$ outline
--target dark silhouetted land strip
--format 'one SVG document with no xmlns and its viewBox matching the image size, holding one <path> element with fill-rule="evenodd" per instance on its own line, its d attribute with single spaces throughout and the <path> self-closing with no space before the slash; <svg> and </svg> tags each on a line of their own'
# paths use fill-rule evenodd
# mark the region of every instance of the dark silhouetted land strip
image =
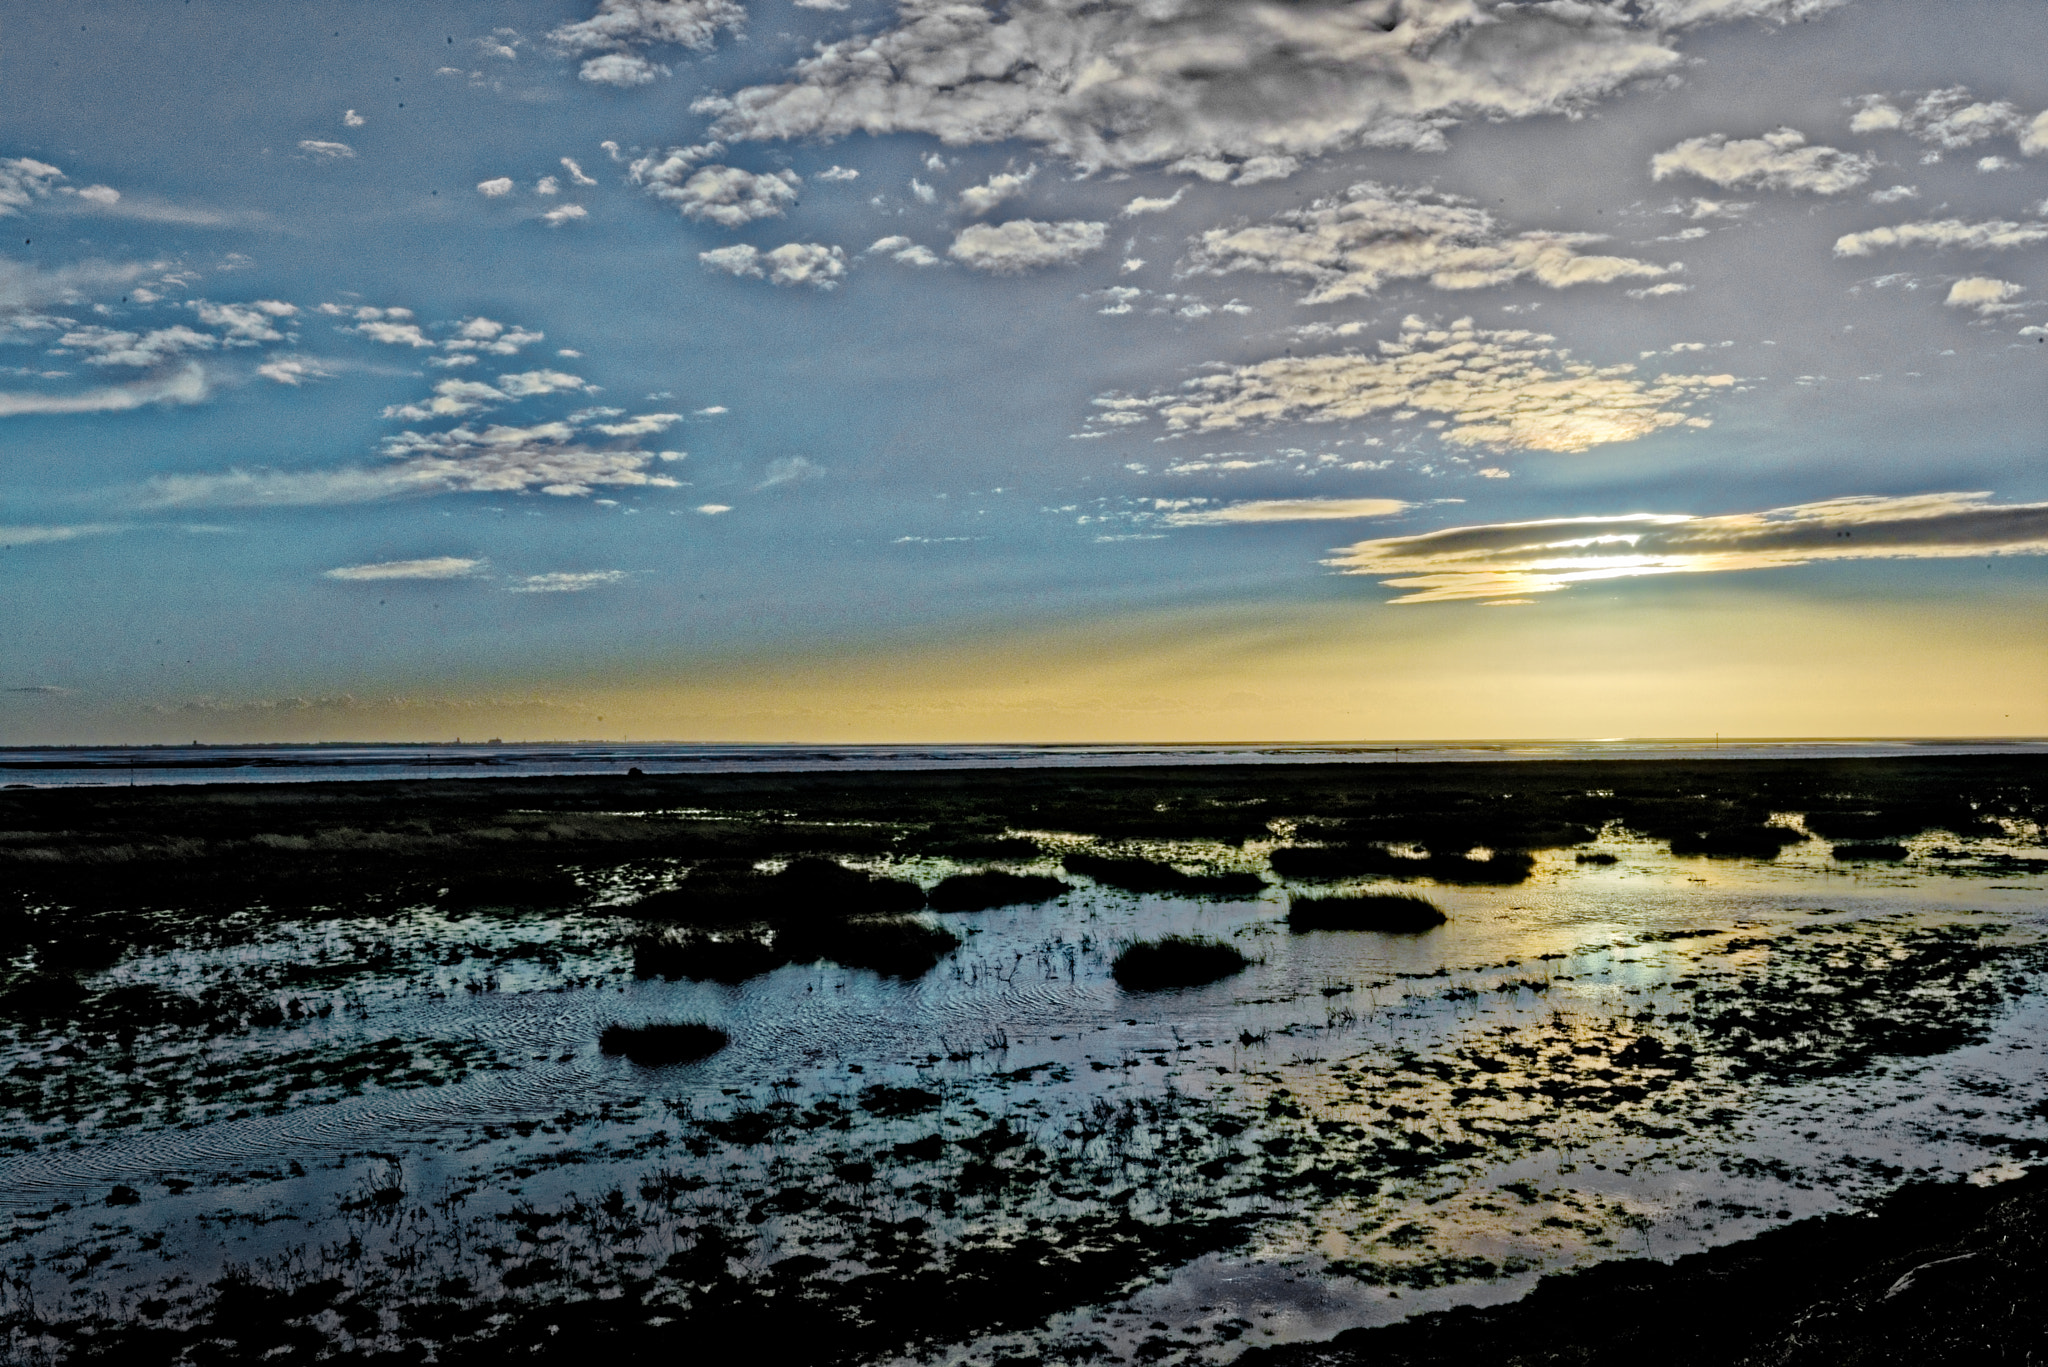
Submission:
<svg viewBox="0 0 2048 1367">
<path fill-rule="evenodd" d="M 1545 1279 L 1525 1298 L 1504 1306 L 1451 1310 L 1380 1328 L 1347 1331 L 1328 1343 L 1248 1351 L 1239 1367 L 1461 1367 L 1638 1367 L 1646 1362 L 1681 1367 L 1915 1367 L 1925 1364 L 2028 1364 L 2048 1360 L 2048 1169 L 2035 1169 L 2020 1180 L 1991 1188 L 1934 1183 L 1906 1186 L 1867 1214 L 1817 1217 L 1666 1264 L 1643 1260 L 1616 1261 Z"/>
</svg>

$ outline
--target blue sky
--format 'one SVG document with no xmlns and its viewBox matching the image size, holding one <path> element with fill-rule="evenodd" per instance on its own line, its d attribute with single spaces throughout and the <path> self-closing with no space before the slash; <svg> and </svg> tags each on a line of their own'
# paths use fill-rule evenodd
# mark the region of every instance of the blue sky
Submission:
<svg viewBox="0 0 2048 1367">
<path fill-rule="evenodd" d="M 195 3 L 8 6 L 0 62 L 0 562 L 9 604 L 0 729 L 6 740 L 634 735 L 641 738 L 1056 739 L 2048 731 L 2041 625 L 2048 229 L 2048 14 L 2035 4 L 1793 0 L 1586 2 L 828 4 L 732 0 L 264 9 Z"/>
</svg>

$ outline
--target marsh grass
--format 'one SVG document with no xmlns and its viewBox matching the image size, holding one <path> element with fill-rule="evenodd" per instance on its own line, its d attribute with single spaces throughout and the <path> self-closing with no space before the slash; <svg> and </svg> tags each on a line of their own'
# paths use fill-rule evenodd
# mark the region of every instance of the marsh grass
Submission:
<svg viewBox="0 0 2048 1367">
<path fill-rule="evenodd" d="M 1243 971 L 1252 961 L 1234 946 L 1208 937 L 1169 935 L 1155 940 L 1134 942 L 1124 946 L 1111 962 L 1111 973 L 1117 984 L 1128 990 L 1146 991 L 1205 985 Z"/>
<path fill-rule="evenodd" d="M 931 889 L 928 902 L 934 911 L 955 913 L 987 910 L 1005 906 L 1038 904 L 1066 894 L 1071 888 L 1065 881 L 1052 876 L 1017 874 L 997 869 L 947 876 Z"/>
<path fill-rule="evenodd" d="M 1365 931 L 1415 933 L 1429 930 L 1446 923 L 1448 918 L 1437 905 L 1424 897 L 1405 893 L 1356 893 L 1325 896 L 1293 896 L 1290 901 L 1287 923 L 1292 931 Z"/>
<path fill-rule="evenodd" d="M 699 1060 L 721 1051 L 730 1040 L 725 1031 L 701 1022 L 681 1021 L 651 1023 L 638 1026 L 615 1024 L 608 1026 L 600 1033 L 599 1046 L 604 1054 L 623 1057 L 634 1063 L 650 1067 L 674 1065 Z"/>
<path fill-rule="evenodd" d="M 1491 850 L 1486 858 L 1476 858 L 1470 850 L 1454 854 L 1427 853 L 1419 857 L 1401 854 L 1380 845 L 1284 846 L 1271 854 L 1272 868 L 1283 877 L 1307 880 L 1335 880 L 1365 877 L 1402 879 L 1426 878 L 1449 885 L 1513 885 L 1525 881 L 1534 867 L 1533 856 L 1518 850 Z"/>
<path fill-rule="evenodd" d="M 1910 853 L 1907 847 L 1901 844 L 1884 842 L 1853 842 L 1833 845 L 1831 852 L 1832 858 L 1839 862 L 1894 862 L 1906 859 Z"/>
</svg>

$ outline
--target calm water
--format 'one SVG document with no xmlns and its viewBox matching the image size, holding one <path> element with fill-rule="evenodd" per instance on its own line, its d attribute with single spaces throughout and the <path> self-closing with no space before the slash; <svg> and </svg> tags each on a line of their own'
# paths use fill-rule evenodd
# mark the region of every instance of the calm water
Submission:
<svg viewBox="0 0 2048 1367">
<path fill-rule="evenodd" d="M 138 1296 L 162 1281 L 361 1239 L 394 1250 L 409 1237 L 458 1260 L 501 1219 L 589 1204 L 616 1187 L 644 1222 L 612 1238 L 657 1258 L 691 1222 L 727 1221 L 753 1241 L 760 1264 L 852 1237 L 829 1199 L 961 1239 L 1002 1221 L 1084 1225 L 1108 1193 L 1160 1228 L 1245 1218 L 1248 1243 L 1152 1266 L 1140 1284 L 1017 1330 L 926 1346 L 938 1360 L 966 1362 L 1093 1342 L 1170 1361 L 1226 1361 L 1247 1343 L 1314 1337 L 1444 1304 L 1513 1297 L 1543 1270 L 1621 1254 L 1673 1255 L 1869 1197 L 1915 1175 L 1999 1176 L 2048 1130 L 2039 1098 L 2048 1094 L 2048 881 L 1919 843 L 1906 866 L 1845 872 L 1816 840 L 1771 862 L 1675 859 L 1660 844 L 1603 838 L 1611 866 L 1549 853 L 1526 886 L 1428 890 L 1452 919 L 1422 936 L 1286 932 L 1284 888 L 1242 902 L 1192 903 L 1077 884 L 1062 902 L 944 918 L 967 943 L 915 983 L 823 966 L 790 967 L 739 986 L 632 980 L 623 922 L 605 915 L 452 918 L 428 907 L 388 918 L 236 919 L 106 970 L 119 980 L 196 992 L 233 986 L 300 1009 L 297 1019 L 214 1039 L 146 1028 L 123 1049 L 82 1050 L 59 1035 L 7 1036 L 0 1251 L 48 1309 L 85 1295 Z M 1120 942 L 1173 930 L 1228 938 L 1258 962 L 1207 988 L 1134 995 L 1115 986 L 1106 963 Z M 698 1064 L 649 1070 L 598 1052 L 603 1025 L 673 1017 L 705 1018 L 730 1032 L 730 1048 Z M 953 1200 L 976 1144 L 1014 1132 L 1066 1174 L 980 1204 Z M 1181 842 L 1144 853 L 1251 867 L 1265 851 Z M 373 1193 L 400 1188 L 438 1233 L 377 1222 Z M 955 866 L 931 859 L 876 867 L 931 883 Z M 107 1205 L 116 1184 L 134 1188 L 136 1204 Z M 648 1182 L 671 1183 L 665 1217 Z"/>
<path fill-rule="evenodd" d="M 1310 744 L 827 746 L 592 743 L 400 745 L 378 744 L 98 747 L 0 747 L 0 782 L 26 786 L 127 785 L 611 774 L 637 767 L 650 774 L 1300 763 L 1395 763 L 1428 761 L 1855 758 L 2048 752 L 2048 741 L 2032 738 L 1978 739 L 1745 739 L 1693 738 Z"/>
</svg>

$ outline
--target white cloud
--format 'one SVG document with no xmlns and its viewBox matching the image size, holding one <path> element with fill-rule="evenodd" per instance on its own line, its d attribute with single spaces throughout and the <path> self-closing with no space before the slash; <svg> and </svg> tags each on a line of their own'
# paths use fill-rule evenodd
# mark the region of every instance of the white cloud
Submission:
<svg viewBox="0 0 2048 1367">
<path fill-rule="evenodd" d="M 587 211 L 582 205 L 564 204 L 539 215 L 540 220 L 552 226 L 559 226 L 564 223 L 583 219 L 588 217 Z"/>
<path fill-rule="evenodd" d="M 835 164 L 823 171 L 816 173 L 815 179 L 824 182 L 850 182 L 858 179 L 861 174 L 858 170 Z"/>
<path fill-rule="evenodd" d="M 738 31 L 744 26 L 745 10 L 736 0 L 601 0 L 595 15 L 585 20 L 559 27 L 548 34 L 550 41 L 566 52 L 621 51 L 632 47 L 671 44 L 702 51 L 712 46 L 720 30 Z"/>
<path fill-rule="evenodd" d="M 131 410 L 154 403 L 198 403 L 209 396 L 204 370 L 194 361 L 172 375 L 67 394 L 0 392 L 0 417 L 45 414 L 77 414 Z"/>
<path fill-rule="evenodd" d="M 1938 493 L 1900 497 L 1849 497 L 1749 513 L 1705 517 L 1665 514 L 1634 514 L 1474 526 L 1356 543 L 1328 562 L 1345 573 L 1377 577 L 1388 587 L 1406 590 L 1396 603 L 1499 599 L 1559 591 L 1578 583 L 1651 575 L 1728 572 L 1789 567 L 1818 561 L 1977 558 L 2000 554 L 2048 554 L 2048 504 L 1992 505 L 1985 493 Z"/>
<path fill-rule="evenodd" d="M 511 177 L 499 177 L 478 182 L 476 189 L 487 198 L 498 198 L 511 194 L 515 187 L 515 183 Z"/>
<path fill-rule="evenodd" d="M 912 177 L 909 182 L 913 195 L 922 203 L 929 205 L 936 202 L 937 192 L 934 186 L 920 181 L 917 177 Z"/>
<path fill-rule="evenodd" d="M 499 355 L 513 355 L 525 346 L 544 340 L 544 333 L 506 324 L 481 316 L 464 319 L 453 337 L 443 343 L 443 349 L 452 352 L 481 352 Z"/>
<path fill-rule="evenodd" d="M 0 546 L 10 547 L 68 541 L 84 537 L 119 532 L 127 529 L 118 524 L 75 524 L 71 525 L 33 525 L 0 526 Z"/>
<path fill-rule="evenodd" d="M 381 562 L 338 567 L 324 572 L 324 577 L 345 581 L 446 580 L 470 576 L 486 563 L 483 559 L 455 557 L 428 558 Z"/>
<path fill-rule="evenodd" d="M 1414 506 L 1401 500 L 1381 498 L 1298 498 L 1247 501 L 1216 508 L 1171 512 L 1162 519 L 1168 525 L 1193 526 L 1366 519 L 1396 515 Z"/>
<path fill-rule="evenodd" d="M 346 109 L 343 118 L 344 125 L 348 127 L 363 127 L 366 121 L 355 109 Z"/>
<path fill-rule="evenodd" d="M 732 511 L 731 505 L 727 505 L 712 503 L 696 506 L 694 511 L 706 515 L 713 516 Z"/>
<path fill-rule="evenodd" d="M 439 432 L 404 431 L 382 442 L 383 464 L 314 471 L 235 470 L 220 474 L 161 476 L 148 481 L 139 500 L 144 507 L 341 505 L 446 493 L 540 493 L 563 497 L 584 496 L 599 487 L 680 487 L 676 479 L 647 472 L 657 456 L 646 451 L 581 441 L 575 424 L 556 420 L 525 426 L 493 425 L 477 431 L 465 426 Z"/>
<path fill-rule="evenodd" d="M 1627 297 L 1638 300 L 1672 296 L 1690 292 L 1693 287 L 1687 284 L 1668 281 L 1652 286 L 1624 291 Z"/>
<path fill-rule="evenodd" d="M 2009 311 L 2019 306 L 2007 302 L 2024 292 L 2024 285 L 1987 277 L 1967 277 L 1954 282 L 1944 302 L 1947 306 L 1970 308 L 1984 316 Z"/>
<path fill-rule="evenodd" d="M 579 67 L 579 79 L 591 83 L 629 89 L 650 83 L 659 76 L 671 74 L 669 68 L 633 53 L 606 53 L 585 60 Z"/>
<path fill-rule="evenodd" d="M 1127 203 L 1121 213 L 1121 217 L 1132 217 L 1168 210 L 1180 203 L 1186 192 L 1186 187 L 1182 186 L 1170 197 L 1161 198 L 1135 197 Z"/>
<path fill-rule="evenodd" d="M 2008 101 L 1976 101 L 1966 87 L 1956 86 L 1927 92 L 1903 110 L 1881 94 L 1858 97 L 1859 110 L 1850 120 L 1851 132 L 1902 130 L 1919 141 L 1954 151 L 2000 135 L 2026 136 L 2026 120 Z"/>
<path fill-rule="evenodd" d="M 654 182 L 650 192 L 660 199 L 677 205 L 684 217 L 735 228 L 760 219 L 783 216 L 786 208 L 796 203 L 802 179 L 789 170 L 761 175 L 729 166 L 713 165 L 698 170 L 679 186 Z"/>
<path fill-rule="evenodd" d="M 354 158 L 356 154 L 351 146 L 341 142 L 310 139 L 299 140 L 298 146 L 302 152 L 319 160 L 329 161 Z"/>
<path fill-rule="evenodd" d="M 1872 204 L 1890 204 L 1918 198 L 1921 193 L 1916 186 L 1902 184 L 1888 187 L 1871 193 L 1868 198 Z"/>
<path fill-rule="evenodd" d="M 2019 134 L 2019 149 L 2023 154 L 2031 156 L 2048 152 L 2048 111 L 2044 111 L 2033 118 Z"/>
<path fill-rule="evenodd" d="M 997 225 L 975 224 L 960 231 L 947 254 L 970 267 L 999 274 L 1013 274 L 1042 267 L 1070 264 L 1104 246 L 1107 224 L 1074 220 L 1055 222 L 1021 219 Z"/>
<path fill-rule="evenodd" d="M 822 289 L 832 289 L 847 272 L 846 255 L 842 248 L 817 244 L 788 243 L 764 253 L 749 245 L 738 245 L 699 253 L 699 260 L 706 268 L 723 271 L 738 277 L 761 278 L 764 274 L 773 284 L 785 286 L 809 285 Z"/>
<path fill-rule="evenodd" d="M 1253 5 L 1224 0 L 1080 5 L 1071 0 L 905 0 L 892 27 L 823 44 L 782 83 L 739 90 L 713 130 L 722 138 L 779 139 L 916 132 L 956 145 L 1025 140 L 1089 168 L 1161 165 L 1196 157 L 1280 175 L 1290 160 L 1361 146 L 1441 148 L 1444 129 L 1468 117 L 1507 119 L 1576 112 L 1634 80 L 1673 72 L 1682 59 L 1663 35 L 1632 21 L 1620 6 L 1593 3 L 1509 4 L 1502 0 L 1405 0 L 1401 3 Z M 1694 3 L 1684 9 L 1711 17 L 1786 10 L 1786 5 Z"/>
<path fill-rule="evenodd" d="M 91 185 L 75 190 L 76 197 L 106 209 L 118 205 L 122 198 L 119 191 L 105 185 Z"/>
<path fill-rule="evenodd" d="M 623 582 L 629 577 L 626 572 L 613 570 L 590 572 L 558 572 L 524 577 L 508 586 L 509 591 L 521 593 L 552 593 L 581 592 L 596 587 Z"/>
<path fill-rule="evenodd" d="M 569 172 L 571 179 L 574 184 L 585 186 L 593 186 L 598 183 L 596 179 L 586 174 L 577 161 L 569 157 L 565 156 L 560 159 L 560 164 Z"/>
<path fill-rule="evenodd" d="M 892 235 L 878 240 L 870 246 L 865 254 L 886 254 L 899 263 L 922 267 L 940 264 L 940 258 L 929 249 L 902 235 Z"/>
<path fill-rule="evenodd" d="M 1244 270 L 1300 277 L 1313 286 L 1302 302 L 1314 304 L 1373 294 L 1389 279 L 1424 278 L 1443 289 L 1484 288 L 1528 278 L 1552 287 L 1669 275 L 1672 268 L 1624 257 L 1581 255 L 1579 249 L 1602 240 L 1597 234 L 1532 232 L 1505 237 L 1490 214 L 1462 200 L 1425 191 L 1401 191 L 1366 182 L 1351 186 L 1342 197 L 1324 198 L 1262 224 L 1204 231 L 1197 239 L 1184 264 L 1190 273 L 1219 275 Z"/>
<path fill-rule="evenodd" d="M 554 196 L 560 193 L 560 185 L 558 179 L 551 175 L 540 177 L 536 184 L 535 192 L 543 196 Z"/>
<path fill-rule="evenodd" d="M 259 300 L 244 304 L 222 304 L 204 300 L 191 300 L 188 305 L 206 325 L 224 329 L 231 343 L 250 345 L 284 340 L 284 335 L 275 325 L 278 321 L 295 317 L 299 311 L 295 305 L 279 300 Z"/>
<path fill-rule="evenodd" d="M 1171 432 L 1227 430 L 1279 422 L 1333 422 L 1388 414 L 1396 420 L 1425 413 L 1441 414 L 1440 438 L 1455 447 L 1580 452 L 1602 444 L 1631 441 L 1674 426 L 1709 426 L 1709 420 L 1684 411 L 1701 396 L 1733 387 L 1733 376 L 1664 374 L 1639 379 L 1632 364 L 1598 367 L 1574 362 L 1544 333 L 1480 329 L 1468 317 L 1440 328 L 1411 315 L 1395 341 L 1381 341 L 1379 356 L 1352 351 L 1223 367 L 1148 398 L 1109 393 L 1092 401 L 1103 412 L 1089 422 L 1110 427 L 1142 423 L 1157 414 Z"/>
<path fill-rule="evenodd" d="M 358 322 L 353 328 L 344 328 L 343 331 L 352 331 L 382 344 L 410 346 L 416 348 L 431 348 L 436 344 L 425 336 L 418 324 L 411 322 L 388 321 L 372 318 Z"/>
<path fill-rule="evenodd" d="M 458 417 L 507 401 L 509 395 L 492 386 L 481 382 L 455 379 L 447 379 L 434 384 L 432 399 L 427 402 L 388 406 L 381 416 L 412 421 L 425 421 L 437 418 Z"/>
<path fill-rule="evenodd" d="M 983 184 L 967 188 L 960 193 L 959 202 L 962 208 L 971 215 L 978 216 L 986 214 L 1003 202 L 1022 194 L 1036 176 L 1039 168 L 1034 162 L 1023 172 L 1006 172 L 993 175 Z"/>
<path fill-rule="evenodd" d="M 27 158 L 0 159 L 0 217 L 17 216 L 38 200 L 47 199 L 54 184 L 66 178 L 63 172 L 53 165 Z"/>
<path fill-rule="evenodd" d="M 271 357 L 257 368 L 257 374 L 281 384 L 297 387 L 309 380 L 332 378 L 332 372 L 326 369 L 318 360 L 297 356 Z"/>
<path fill-rule="evenodd" d="M 1843 193 L 1868 181 L 1877 159 L 1824 146 L 1807 146 L 1803 134 L 1791 128 L 1780 128 L 1757 139 L 1730 140 L 1719 134 L 1685 140 L 1651 158 L 1652 177 L 1659 181 L 1678 175 L 1692 175 L 1724 187 L 1762 188 L 1830 195 Z"/>
<path fill-rule="evenodd" d="M 682 420 L 682 414 L 658 412 L 634 416 L 620 422 L 593 423 L 593 429 L 610 437 L 634 437 L 661 433 Z M 657 454 L 664 460 L 682 459 L 687 453 L 664 451 Z"/>
<path fill-rule="evenodd" d="M 2010 249 L 2048 241 L 2048 222 L 2019 223 L 2001 220 L 1971 223 L 1958 219 L 1917 221 L 1847 234 L 1837 240 L 1832 251 L 1837 257 L 1866 256 L 1879 249 L 1911 247 L 1955 248 L 1971 250 Z"/>
<path fill-rule="evenodd" d="M 67 331 L 58 340 L 60 347 L 68 351 L 85 353 L 86 364 L 98 366 L 154 367 L 189 351 L 214 349 L 218 340 L 212 336 L 181 325 L 139 333 L 88 325 Z"/>
<path fill-rule="evenodd" d="M 526 372 L 499 375 L 499 386 L 507 396 L 521 398 L 554 393 L 583 391 L 592 388 L 581 377 L 555 370 L 535 370 Z"/>
</svg>

